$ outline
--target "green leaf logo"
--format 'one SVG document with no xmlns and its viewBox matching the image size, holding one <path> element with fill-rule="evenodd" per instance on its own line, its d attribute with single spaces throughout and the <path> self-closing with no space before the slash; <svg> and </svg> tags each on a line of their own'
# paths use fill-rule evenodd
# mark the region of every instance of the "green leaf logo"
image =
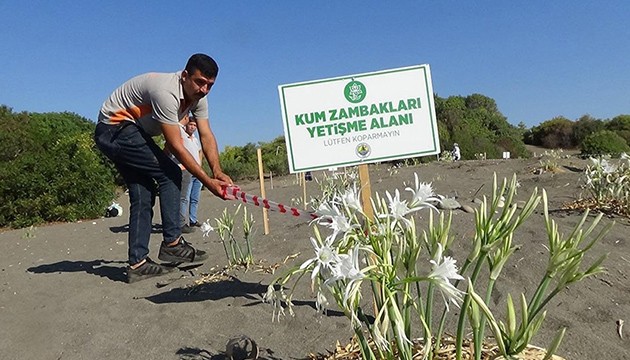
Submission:
<svg viewBox="0 0 630 360">
<path fill-rule="evenodd" d="M 352 103 L 358 103 L 365 99 L 366 93 L 366 88 L 364 84 L 358 81 L 353 80 L 347 84 L 344 89 L 344 95 L 347 100 Z"/>
</svg>

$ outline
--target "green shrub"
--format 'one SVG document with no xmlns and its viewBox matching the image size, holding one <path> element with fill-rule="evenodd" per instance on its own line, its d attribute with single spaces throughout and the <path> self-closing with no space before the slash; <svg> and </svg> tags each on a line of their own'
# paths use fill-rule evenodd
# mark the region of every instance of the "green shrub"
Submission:
<svg viewBox="0 0 630 360">
<path fill-rule="evenodd" d="M 602 120 L 596 119 L 589 115 L 583 115 L 574 123 L 573 130 L 573 136 L 575 144 L 580 145 L 588 135 L 592 134 L 601 130 L 604 130 L 604 123 Z"/>
<path fill-rule="evenodd" d="M 95 218 L 103 215 L 105 209 L 113 199 L 115 188 L 112 171 L 104 163 L 94 147 L 90 132 L 60 138 L 52 147 L 52 151 L 26 154 L 0 170 L 0 197 L 5 200 L 0 204 L 0 226 L 19 228 L 44 222 L 61 221 L 74 221 L 85 218 Z"/>
<path fill-rule="evenodd" d="M 261 142 L 259 143 L 261 150 L 263 161 L 264 173 L 272 172 L 274 176 L 280 176 L 289 174 L 289 169 L 287 159 L 287 152 L 284 135 L 276 138 L 269 143 L 265 143 Z"/>
<path fill-rule="evenodd" d="M 0 209 L 0 227 L 10 226 L 16 228 L 29 226 L 44 222 L 63 221 L 71 221 L 102 216 L 105 209 L 113 200 L 115 188 L 113 167 L 107 163 L 95 147 L 92 138 L 94 123 L 70 113 L 31 114 L 27 113 L 13 114 L 9 108 L 3 106 L 0 110 L 0 122 L 11 125 L 0 130 L 0 138 L 4 141 L 0 145 Z"/>
<path fill-rule="evenodd" d="M 541 146 L 550 149 L 561 148 L 566 149 L 575 147 L 573 130 L 574 122 L 564 117 L 560 116 L 543 122 L 539 125 L 532 128 L 530 133 L 525 137 L 531 145 Z"/>
<path fill-rule="evenodd" d="M 258 173 L 257 164 L 249 162 L 244 162 L 237 159 L 231 158 L 225 158 L 227 159 L 220 158 L 221 165 L 223 172 L 230 176 L 234 181 L 241 180 L 250 180 L 258 178 Z"/>
<path fill-rule="evenodd" d="M 586 137 L 581 146 L 581 154 L 584 156 L 609 155 L 613 157 L 617 157 L 623 152 L 627 153 L 630 152 L 630 147 L 623 138 L 614 132 L 607 130 L 601 130 Z"/>
<path fill-rule="evenodd" d="M 504 150 L 510 152 L 512 158 L 527 158 L 531 157 L 531 153 L 526 149 L 525 145 L 522 140 L 517 140 L 516 136 L 502 136 L 497 139 L 496 144 L 499 148 Z"/>
<path fill-rule="evenodd" d="M 627 144 L 630 145 L 630 115 L 618 115 L 609 121 L 605 123 L 605 129 L 612 131 L 616 133 L 625 139 Z"/>
<path fill-rule="evenodd" d="M 459 145 L 461 152 L 462 159 L 472 159 L 476 153 L 486 153 L 488 158 L 501 158 L 501 153 L 496 144 L 496 136 L 489 130 L 480 123 L 470 119 L 464 119 L 461 124 L 462 126 L 454 129 L 452 137 Z"/>
</svg>

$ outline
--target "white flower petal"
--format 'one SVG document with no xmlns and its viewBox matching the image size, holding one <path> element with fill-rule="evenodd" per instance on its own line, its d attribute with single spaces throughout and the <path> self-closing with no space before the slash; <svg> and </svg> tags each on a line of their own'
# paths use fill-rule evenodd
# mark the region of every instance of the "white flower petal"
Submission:
<svg viewBox="0 0 630 360">
<path fill-rule="evenodd" d="M 452 302 L 459 306 L 459 304 L 462 300 L 462 296 L 463 292 L 450 283 L 450 280 L 462 280 L 464 279 L 458 272 L 456 264 L 456 260 L 450 257 L 446 257 L 442 258 L 442 248 L 440 244 L 438 244 L 438 250 L 435 259 L 430 261 L 433 265 L 432 270 L 428 277 L 435 285 L 437 285 L 444 299 L 447 310 L 448 310 L 448 303 Z"/>
<path fill-rule="evenodd" d="M 208 219 L 201 225 L 200 229 L 202 232 L 202 237 L 208 237 L 210 232 L 214 231 L 214 229 L 209 223 L 209 219 Z"/>
</svg>

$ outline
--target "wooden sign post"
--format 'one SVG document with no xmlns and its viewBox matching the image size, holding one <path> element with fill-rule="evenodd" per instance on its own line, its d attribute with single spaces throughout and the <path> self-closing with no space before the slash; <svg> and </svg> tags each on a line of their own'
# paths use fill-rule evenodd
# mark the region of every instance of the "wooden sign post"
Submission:
<svg viewBox="0 0 630 360">
<path fill-rule="evenodd" d="M 304 210 L 306 210 L 308 205 L 308 203 L 306 200 L 306 173 L 304 172 L 300 174 L 300 178 L 302 179 L 302 199 L 304 202 Z"/>
<path fill-rule="evenodd" d="M 264 178 L 262 158 L 261 149 L 257 148 L 257 154 L 259 171 L 260 187 L 260 191 L 262 198 L 266 198 L 264 182 Z M 269 234 L 268 213 L 267 209 L 263 207 L 262 209 L 263 217 L 264 234 L 266 235 Z"/>
<path fill-rule="evenodd" d="M 361 199 L 362 205 L 364 212 L 368 219 L 373 220 L 373 210 L 371 202 L 371 187 L 369 175 L 368 164 L 358 164 L 359 173 L 359 177 L 361 193 Z"/>
</svg>

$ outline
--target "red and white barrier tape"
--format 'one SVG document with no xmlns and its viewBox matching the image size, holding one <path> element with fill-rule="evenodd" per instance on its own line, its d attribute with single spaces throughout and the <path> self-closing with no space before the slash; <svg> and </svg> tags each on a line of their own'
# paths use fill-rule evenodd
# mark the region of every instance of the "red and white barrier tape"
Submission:
<svg viewBox="0 0 630 360">
<path fill-rule="evenodd" d="M 236 186 L 228 186 L 223 188 L 223 197 L 226 198 L 234 197 L 236 200 L 240 200 L 247 204 L 249 204 L 286 214 L 301 218 L 305 220 L 311 221 L 319 217 L 314 213 L 299 210 L 293 207 L 288 207 L 282 204 L 271 201 L 267 199 L 252 195 L 246 193 Z"/>
</svg>

